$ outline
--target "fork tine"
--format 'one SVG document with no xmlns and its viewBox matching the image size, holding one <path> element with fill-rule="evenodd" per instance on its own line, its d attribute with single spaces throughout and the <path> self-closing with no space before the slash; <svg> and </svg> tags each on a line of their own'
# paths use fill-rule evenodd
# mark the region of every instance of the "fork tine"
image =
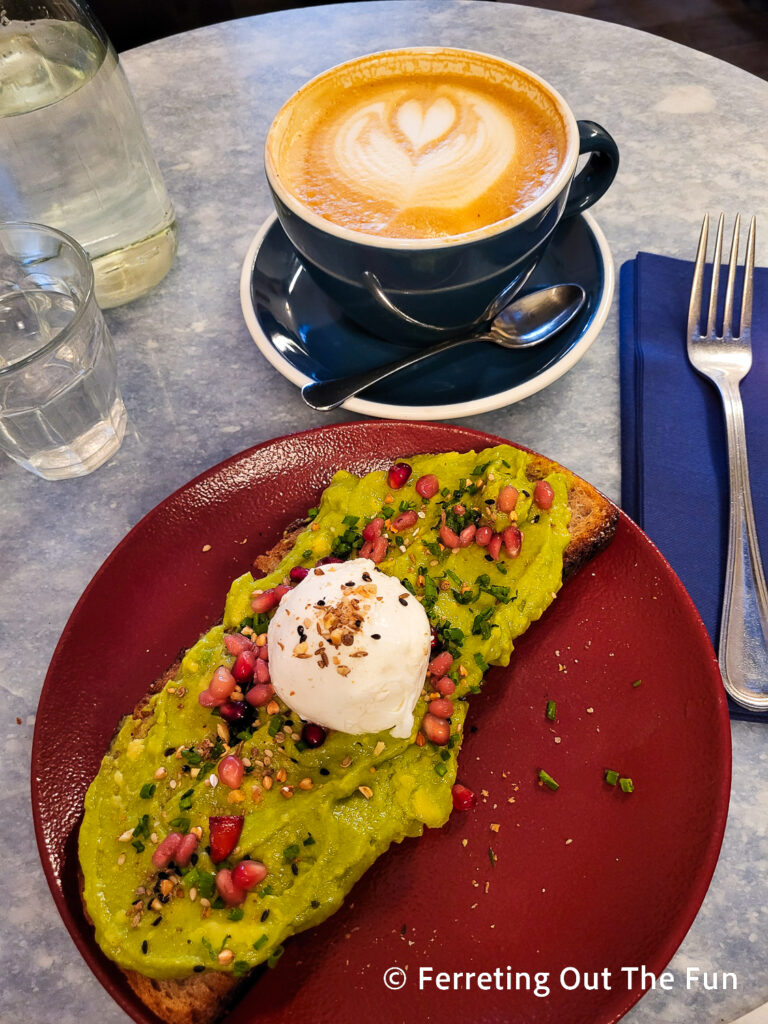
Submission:
<svg viewBox="0 0 768 1024">
<path fill-rule="evenodd" d="M 733 338 L 732 324 L 733 320 L 733 305 L 735 276 L 738 257 L 738 249 L 740 229 L 740 214 L 737 214 L 734 227 L 729 262 L 723 319 L 723 327 L 722 336 L 725 341 Z"/>
<path fill-rule="evenodd" d="M 722 260 L 722 242 L 724 219 L 724 214 L 720 213 L 716 235 L 715 250 L 713 260 L 709 307 L 707 330 L 707 336 L 713 339 L 716 338 L 716 315 L 719 285 L 719 278 Z"/>
<path fill-rule="evenodd" d="M 691 293 L 688 318 L 688 338 L 700 333 L 699 327 L 701 318 L 703 279 L 703 274 L 706 258 L 706 252 L 708 239 L 709 217 L 708 212 L 703 219 L 692 281 Z"/>
<path fill-rule="evenodd" d="M 743 287 L 742 303 L 740 319 L 740 338 L 745 341 L 749 341 L 750 337 L 753 294 L 753 283 L 755 256 L 755 242 L 756 220 L 754 214 L 751 220 L 748 235 Z"/>
</svg>

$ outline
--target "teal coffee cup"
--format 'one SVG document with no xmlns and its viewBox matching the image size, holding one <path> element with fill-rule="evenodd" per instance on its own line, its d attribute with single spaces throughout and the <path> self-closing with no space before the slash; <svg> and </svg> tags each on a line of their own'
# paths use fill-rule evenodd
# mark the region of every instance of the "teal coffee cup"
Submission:
<svg viewBox="0 0 768 1024">
<path fill-rule="evenodd" d="M 276 115 L 266 138 L 265 169 L 280 223 L 311 277 L 355 322 L 382 338 L 421 344 L 479 329 L 520 291 L 541 258 L 560 219 L 577 214 L 595 203 L 610 186 L 618 166 L 618 148 L 609 133 L 592 121 L 577 121 L 559 92 L 532 72 L 496 56 L 452 48 L 410 48 L 370 54 L 328 70 L 297 90 Z M 579 154 L 589 154 L 584 167 L 576 173 Z"/>
</svg>

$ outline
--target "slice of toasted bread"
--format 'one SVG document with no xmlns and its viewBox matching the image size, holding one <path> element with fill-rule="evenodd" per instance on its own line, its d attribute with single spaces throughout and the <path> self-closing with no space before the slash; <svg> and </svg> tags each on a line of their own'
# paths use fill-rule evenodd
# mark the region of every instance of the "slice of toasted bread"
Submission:
<svg viewBox="0 0 768 1024">
<path fill-rule="evenodd" d="M 162 1021 L 172 1024 L 213 1024 L 223 1016 L 243 986 L 243 980 L 221 972 L 207 970 L 182 979 L 159 980 L 148 978 L 133 971 L 124 971 L 130 986 L 148 1008 Z M 529 477 L 533 482 L 554 472 L 564 473 L 569 482 L 568 492 L 571 515 L 569 529 L 570 541 L 564 553 L 563 578 L 569 578 L 609 543 L 615 531 L 619 510 L 596 489 L 555 462 L 536 455 L 527 468 Z M 275 569 L 307 524 L 300 522 L 291 525 L 281 539 L 267 552 L 255 559 L 254 567 L 262 575 L 266 575 Z M 174 677 L 180 663 L 176 661 L 151 687 L 148 695 L 134 709 L 134 718 L 144 718 L 147 697 L 162 688 L 168 680 Z"/>
</svg>

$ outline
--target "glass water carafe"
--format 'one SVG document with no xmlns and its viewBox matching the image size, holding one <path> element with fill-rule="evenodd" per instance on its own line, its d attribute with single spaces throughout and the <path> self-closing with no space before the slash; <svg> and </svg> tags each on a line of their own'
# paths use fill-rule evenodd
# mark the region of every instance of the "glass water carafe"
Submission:
<svg viewBox="0 0 768 1024">
<path fill-rule="evenodd" d="M 97 300 L 103 308 L 119 305 L 144 294 L 164 277 L 172 265 L 177 245 L 174 211 L 115 50 L 98 22 L 81 0 L 0 0 L 0 221 L 25 220 L 48 224 L 73 236 L 89 254 L 94 270 Z"/>
</svg>

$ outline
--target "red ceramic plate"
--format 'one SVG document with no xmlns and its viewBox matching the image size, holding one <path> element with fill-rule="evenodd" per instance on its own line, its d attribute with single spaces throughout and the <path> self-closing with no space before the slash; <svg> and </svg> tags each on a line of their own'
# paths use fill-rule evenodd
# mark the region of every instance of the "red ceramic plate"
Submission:
<svg viewBox="0 0 768 1024">
<path fill-rule="evenodd" d="M 683 587 L 651 542 L 622 514 L 613 544 L 567 585 L 545 617 L 522 638 L 508 670 L 493 669 L 481 696 L 472 699 L 459 779 L 482 796 L 473 812 L 455 812 L 446 826 L 388 851 L 355 887 L 342 910 L 320 927 L 291 941 L 277 969 L 266 972 L 228 1017 L 229 1024 L 340 1020 L 610 1024 L 642 995 L 633 966 L 659 973 L 669 961 L 700 907 L 716 862 L 726 819 L 730 776 L 730 730 L 717 664 L 702 624 Z M 141 521 L 107 559 L 77 604 L 56 649 L 40 699 L 32 758 L 33 802 L 38 846 L 56 904 L 77 946 L 102 984 L 136 1022 L 154 1021 L 94 942 L 78 897 L 76 837 L 83 799 L 117 723 L 180 651 L 220 616 L 229 582 L 278 539 L 284 527 L 314 503 L 338 466 L 361 472 L 417 452 L 478 448 L 499 442 L 495 437 L 452 426 L 378 422 L 338 425 L 268 442 L 214 467 L 169 497 Z M 489 972 L 490 978 L 460 982 L 458 991 L 418 984 L 421 967 L 437 972 Z M 608 767 L 634 779 L 635 791 L 630 796 L 602 781 Z M 387 989 L 383 976 L 391 966 L 407 972 L 404 988 Z M 556 792 L 536 784 L 540 767 L 561 783 Z M 556 722 L 544 716 L 548 699 L 557 702 Z"/>
</svg>

